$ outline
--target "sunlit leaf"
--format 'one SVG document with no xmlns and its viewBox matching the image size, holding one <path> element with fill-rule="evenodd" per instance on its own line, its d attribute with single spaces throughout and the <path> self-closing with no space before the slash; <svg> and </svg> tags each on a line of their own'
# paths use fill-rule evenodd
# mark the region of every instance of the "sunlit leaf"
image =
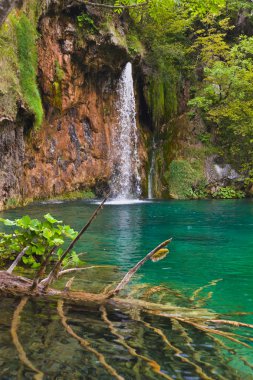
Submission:
<svg viewBox="0 0 253 380">
<path fill-rule="evenodd" d="M 49 214 L 45 214 L 44 217 L 48 222 L 52 224 L 57 223 L 62 223 L 62 221 L 57 220 L 53 217 L 52 216 L 52 215 L 48 213 Z"/>
<path fill-rule="evenodd" d="M 166 248 L 163 248 L 161 249 L 154 254 L 151 258 L 152 262 L 156 262 L 161 260 L 165 258 L 169 252 L 170 251 Z"/>
</svg>

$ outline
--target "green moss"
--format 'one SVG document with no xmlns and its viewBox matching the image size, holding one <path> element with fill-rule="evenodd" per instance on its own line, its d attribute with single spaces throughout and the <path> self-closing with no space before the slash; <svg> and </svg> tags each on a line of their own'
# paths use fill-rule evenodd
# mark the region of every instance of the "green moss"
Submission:
<svg viewBox="0 0 253 380">
<path fill-rule="evenodd" d="M 53 97 L 51 101 L 52 105 L 60 110 L 62 109 L 62 96 L 61 83 L 57 81 L 54 81 L 52 85 L 52 93 Z"/>
<path fill-rule="evenodd" d="M 37 36 L 36 25 L 23 13 L 18 17 L 12 17 L 12 21 L 15 27 L 17 42 L 18 68 L 19 68 L 20 84 L 23 97 L 28 109 L 35 115 L 35 127 L 39 127 L 43 120 L 43 109 L 40 95 L 37 83 L 37 48 L 36 44 Z"/>
<path fill-rule="evenodd" d="M 137 34 L 133 31 L 132 31 L 127 34 L 127 46 L 129 51 L 132 55 L 141 54 L 139 55 L 144 55 L 145 50 L 143 45 L 140 40 Z"/>
<path fill-rule="evenodd" d="M 55 61 L 55 75 L 59 82 L 60 80 L 60 82 L 64 79 L 65 75 L 64 71 L 60 65 L 61 64 L 57 61 Z"/>
<path fill-rule="evenodd" d="M 17 101 L 20 96 L 21 91 L 19 82 L 18 73 L 17 43 L 15 29 L 14 24 L 10 21 L 9 17 L 2 26 L 0 30 L 0 48 L 1 52 L 0 65 L 1 74 L 0 87 L 0 115 L 11 119 L 15 119 L 17 111 Z"/>
<path fill-rule="evenodd" d="M 52 85 L 52 98 L 50 98 L 50 103 L 51 101 L 52 105 L 60 110 L 62 109 L 62 82 L 65 76 L 65 72 L 64 71 L 60 65 L 58 61 L 55 61 L 55 70 L 54 81 Z"/>
<path fill-rule="evenodd" d="M 147 103 L 149 107 L 155 127 L 167 122 L 177 113 L 177 97 L 176 86 L 172 79 L 170 82 L 169 78 L 164 78 L 161 76 L 154 76 L 149 82 L 147 87 L 146 96 Z"/>
<path fill-rule="evenodd" d="M 170 165 L 168 172 L 165 173 L 165 178 L 167 182 L 169 188 L 170 196 L 177 199 L 195 198 L 204 197 L 205 195 L 204 191 L 205 185 L 204 181 L 205 181 L 203 170 L 203 166 L 200 164 L 196 165 L 196 161 L 191 163 L 183 159 L 178 160 L 173 160 Z"/>
<path fill-rule="evenodd" d="M 12 197 L 14 198 L 9 198 L 6 203 L 5 206 L 6 209 L 15 208 L 19 206 L 20 206 L 20 202 L 19 198 L 16 198 Z"/>
<path fill-rule="evenodd" d="M 65 200 L 83 199 L 90 199 L 95 198 L 95 194 L 90 190 L 84 190 L 82 191 L 75 191 L 69 192 L 59 195 L 52 197 L 50 197 L 50 199 Z"/>
</svg>

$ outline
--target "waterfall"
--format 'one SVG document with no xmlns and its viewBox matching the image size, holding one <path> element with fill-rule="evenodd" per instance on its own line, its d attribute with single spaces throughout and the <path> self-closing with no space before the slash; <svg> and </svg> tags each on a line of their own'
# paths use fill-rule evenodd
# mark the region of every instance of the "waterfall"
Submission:
<svg viewBox="0 0 253 380">
<path fill-rule="evenodd" d="M 148 199 L 153 199 L 153 182 L 154 178 L 155 160 L 155 144 L 153 139 L 152 148 L 151 159 L 151 163 L 148 178 Z"/>
<path fill-rule="evenodd" d="M 134 91 L 134 87 L 132 73 L 132 63 L 127 63 L 120 77 L 117 90 L 118 96 L 116 107 L 118 114 L 118 122 L 114 132 L 112 147 L 113 169 L 111 184 L 111 192 L 113 197 L 117 199 L 131 199 L 138 198 L 141 193 L 139 169 L 138 143 L 136 119 L 136 115 Z"/>
</svg>

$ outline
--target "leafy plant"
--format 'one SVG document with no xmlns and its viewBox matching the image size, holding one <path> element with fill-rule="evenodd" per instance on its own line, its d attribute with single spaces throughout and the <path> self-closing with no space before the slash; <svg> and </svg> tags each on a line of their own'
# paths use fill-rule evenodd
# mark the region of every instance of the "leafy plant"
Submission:
<svg viewBox="0 0 253 380">
<path fill-rule="evenodd" d="M 229 186 L 225 186 L 227 187 L 220 187 L 217 191 L 212 194 L 213 198 L 228 199 L 233 199 L 235 198 L 240 199 L 245 197 L 245 193 L 243 191 L 237 190 Z"/>
<path fill-rule="evenodd" d="M 77 23 L 79 28 L 85 28 L 89 30 L 90 32 L 94 32 L 98 30 L 94 22 L 94 21 L 87 13 L 83 12 L 81 14 L 77 16 Z"/>
<path fill-rule="evenodd" d="M 57 249 L 57 247 L 63 246 L 65 238 L 73 240 L 77 236 L 77 232 L 72 229 L 69 225 L 62 224 L 62 221 L 57 220 L 49 214 L 44 215 L 44 220 L 32 219 L 27 215 L 19 219 L 12 220 L 0 218 L 0 221 L 6 226 L 12 229 L 12 233 L 0 232 L 0 257 L 2 261 L 6 262 L 14 260 L 19 253 L 26 247 L 28 248 L 25 254 L 22 258 L 24 264 L 33 268 L 39 267 L 44 257 L 55 247 L 56 251 L 53 260 L 59 256 L 63 251 L 62 247 Z M 65 266 L 72 263 L 79 266 L 81 262 L 76 253 L 77 252 L 71 251 L 63 264 Z"/>
</svg>

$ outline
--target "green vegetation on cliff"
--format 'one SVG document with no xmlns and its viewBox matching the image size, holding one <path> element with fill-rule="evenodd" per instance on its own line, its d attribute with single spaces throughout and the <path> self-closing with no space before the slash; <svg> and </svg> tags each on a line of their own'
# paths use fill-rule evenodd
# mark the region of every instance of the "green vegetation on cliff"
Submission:
<svg viewBox="0 0 253 380">
<path fill-rule="evenodd" d="M 43 108 L 37 82 L 37 48 L 36 43 L 38 36 L 37 30 L 38 10 L 38 6 L 37 1 L 33 1 L 24 5 L 21 11 L 12 11 L 8 18 L 2 26 L 0 30 L 0 46 L 2 53 L 0 64 L 2 71 L 0 89 L 0 110 L 1 114 L 10 119 L 15 119 L 17 113 L 18 101 L 27 109 L 27 111 L 34 115 L 34 123 L 35 127 L 39 127 L 43 119 Z"/>
<path fill-rule="evenodd" d="M 35 117 L 35 127 L 39 127 L 41 125 L 43 118 L 43 109 L 37 83 L 37 48 L 36 43 L 37 35 L 36 24 L 34 25 L 25 14 L 21 14 L 21 16 L 12 18 L 15 26 L 17 38 L 18 66 L 19 70 L 20 82 L 23 98 L 28 108 L 33 114 Z"/>
<path fill-rule="evenodd" d="M 145 95 L 154 127 L 157 140 L 164 141 L 164 131 L 169 128 L 168 121 L 177 115 L 186 112 L 193 117 L 192 124 L 196 116 L 204 121 L 206 130 L 201 132 L 203 136 L 210 136 L 209 143 L 215 146 L 219 155 L 226 162 L 230 163 L 245 179 L 244 183 L 246 187 L 253 185 L 253 93 L 252 89 L 253 71 L 253 5 L 251 1 L 217 0 L 208 0 L 204 2 L 199 0 L 182 1 L 166 0 L 150 0 L 146 6 L 136 9 L 132 8 L 129 13 L 138 35 L 145 46 L 147 53 L 145 58 L 150 70 L 145 83 Z M 162 176 L 169 172 L 174 165 L 172 152 L 167 152 L 167 156 L 158 152 L 158 160 L 168 161 L 156 164 L 162 168 Z M 114 4 L 130 5 L 137 2 L 130 0 L 125 0 Z M 182 150 L 177 156 L 181 155 L 185 158 Z M 175 186 L 170 183 L 169 188 Z M 177 144 L 175 140 L 171 143 Z M 190 161 L 191 157 L 186 158 Z"/>
</svg>

